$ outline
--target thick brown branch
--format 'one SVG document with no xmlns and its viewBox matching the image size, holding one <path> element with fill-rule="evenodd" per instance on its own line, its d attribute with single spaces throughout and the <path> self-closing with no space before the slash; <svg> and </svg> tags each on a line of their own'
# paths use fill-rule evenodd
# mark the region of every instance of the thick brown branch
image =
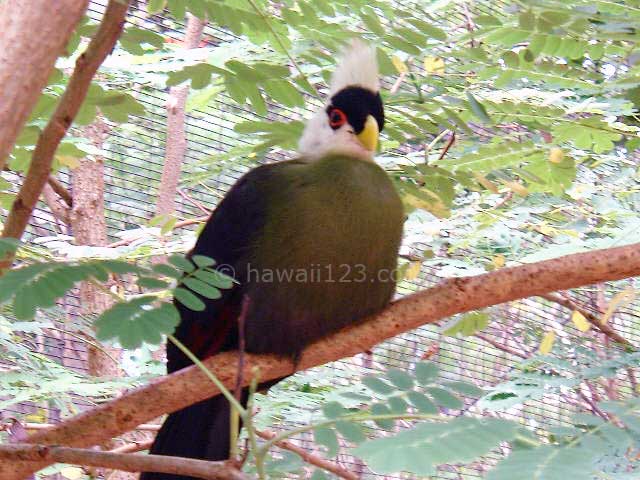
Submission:
<svg viewBox="0 0 640 480">
<path fill-rule="evenodd" d="M 39 138 L 26 176 L 6 221 L 2 236 L 20 239 L 27 225 L 44 187 L 50 177 L 51 168 L 55 152 L 71 125 L 86 95 L 94 75 L 106 57 L 113 49 L 122 31 L 129 1 L 110 0 L 97 33 L 90 42 L 85 52 L 77 59 L 74 71 L 70 78 L 66 89 L 55 111 Z M 10 265 L 12 259 L 6 259 L 0 263 L 0 271 Z"/>
<path fill-rule="evenodd" d="M 49 0 L 5 0 L 0 3 L 0 98 L 0 171 L 5 167 L 7 157 L 13 148 L 14 143 L 46 84 L 58 57 L 62 52 L 74 29 L 87 7 L 88 0 L 57 0 L 53 2 Z M 47 40 L 37 41 L 35 36 Z"/>
<path fill-rule="evenodd" d="M 453 315 L 527 297 L 640 275 L 640 244 L 626 246 L 572 255 L 536 263 L 501 269 L 478 276 L 448 279 L 432 288 L 409 296 L 392 304 L 382 313 L 363 322 L 345 329 L 309 346 L 302 354 L 296 368 L 302 370 L 367 351 L 386 339 Z M 165 377 L 156 379 L 148 385 L 125 393 L 120 397 L 74 417 L 49 430 L 36 433 L 28 439 L 34 443 L 85 446 L 97 445 L 168 412 L 172 412 L 217 394 L 218 390 L 197 367 L 192 366 Z M 252 379 L 252 369 L 259 368 L 261 382 L 293 374 L 294 367 L 289 360 L 263 355 L 245 354 L 244 384 Z M 237 375 L 237 357 L 235 352 L 225 352 L 205 360 L 204 364 L 214 372 L 227 388 L 233 388 Z M 30 473 L 46 466 L 47 462 L 41 461 L 23 465 L 0 463 L 0 477 L 4 480 L 21 480 Z"/>
<path fill-rule="evenodd" d="M 100 467 L 131 472 L 148 471 L 191 476 L 208 480 L 247 480 L 251 478 L 224 462 L 212 462 L 179 457 L 152 455 L 142 455 L 108 452 L 65 447 L 25 444 L 13 444 L 11 445 L 0 445 L 0 458 L 7 460 L 45 461 L 52 463 L 65 463 L 85 466 Z"/>
<path fill-rule="evenodd" d="M 47 430 L 56 427 L 57 424 L 51 423 L 22 423 L 23 428 L 27 430 Z M 140 424 L 133 430 L 144 431 L 157 432 L 160 428 L 160 424 Z M 7 423 L 3 424 L 0 424 L 0 431 L 4 431 L 11 427 L 12 423 Z"/>
<path fill-rule="evenodd" d="M 634 346 L 626 339 L 616 332 L 610 325 L 602 323 L 599 318 L 586 308 L 568 298 L 556 293 L 550 293 L 545 295 L 541 295 L 542 298 L 565 307 L 566 308 L 573 311 L 577 311 L 583 315 L 591 325 L 615 342 L 628 347 L 634 348 Z"/>
<path fill-rule="evenodd" d="M 350 480 L 358 480 L 359 476 L 335 463 L 313 454 L 307 450 L 288 441 L 279 441 L 274 444 L 278 447 L 292 452 L 301 457 L 301 459 L 307 463 L 315 466 L 332 473 L 338 477 Z M 265 431 L 256 431 L 256 434 L 263 439 L 272 440 L 276 435 L 277 433 Z"/>
</svg>

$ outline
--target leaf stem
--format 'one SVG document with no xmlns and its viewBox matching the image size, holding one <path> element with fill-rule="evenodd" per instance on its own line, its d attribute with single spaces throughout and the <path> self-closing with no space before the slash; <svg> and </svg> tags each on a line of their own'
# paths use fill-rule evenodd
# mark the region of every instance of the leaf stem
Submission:
<svg viewBox="0 0 640 480">
<path fill-rule="evenodd" d="M 189 349 L 171 334 L 166 337 L 187 356 L 212 382 L 219 389 L 221 394 L 229 401 L 233 408 L 237 410 L 243 421 L 246 422 L 247 412 L 228 389 L 224 385 Z"/>
<path fill-rule="evenodd" d="M 263 455 L 275 444 L 291 437 L 295 435 L 309 431 L 319 427 L 331 426 L 340 421 L 362 422 L 366 421 L 387 420 L 396 420 L 400 419 L 411 420 L 443 420 L 441 416 L 430 414 L 390 414 L 364 415 L 359 412 L 355 414 L 344 416 L 314 424 L 302 426 L 297 428 L 280 433 L 269 440 L 253 454 L 257 456 L 258 452 Z"/>
</svg>

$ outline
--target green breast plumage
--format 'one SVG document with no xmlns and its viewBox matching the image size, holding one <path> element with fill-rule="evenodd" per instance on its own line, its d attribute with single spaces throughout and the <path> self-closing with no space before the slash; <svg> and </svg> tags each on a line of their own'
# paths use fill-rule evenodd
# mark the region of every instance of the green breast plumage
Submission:
<svg viewBox="0 0 640 480">
<path fill-rule="evenodd" d="M 252 307 L 247 319 L 247 344 L 250 351 L 290 354 L 316 339 L 382 309 L 391 298 L 395 287 L 395 271 L 403 224 L 402 204 L 389 178 L 381 168 L 373 163 L 340 156 L 335 156 L 309 163 L 303 159 L 273 165 L 273 173 L 257 186 L 264 196 L 266 204 L 265 221 L 261 234 L 256 236 L 248 258 L 244 290 L 251 299 Z M 259 334 L 268 330 L 268 335 Z"/>
</svg>

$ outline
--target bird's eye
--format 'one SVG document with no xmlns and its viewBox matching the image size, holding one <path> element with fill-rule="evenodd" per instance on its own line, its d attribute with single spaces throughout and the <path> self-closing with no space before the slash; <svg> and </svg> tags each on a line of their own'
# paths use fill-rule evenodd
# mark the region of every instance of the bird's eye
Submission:
<svg viewBox="0 0 640 480">
<path fill-rule="evenodd" d="M 335 129 L 339 128 L 347 122 L 347 118 L 344 112 L 337 108 L 332 108 L 329 113 L 329 123 L 332 128 Z"/>
</svg>

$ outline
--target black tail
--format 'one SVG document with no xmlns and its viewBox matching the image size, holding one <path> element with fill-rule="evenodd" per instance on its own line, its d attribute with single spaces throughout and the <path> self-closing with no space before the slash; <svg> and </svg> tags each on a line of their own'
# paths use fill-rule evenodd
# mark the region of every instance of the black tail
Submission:
<svg viewBox="0 0 640 480">
<path fill-rule="evenodd" d="M 224 460 L 229 457 L 230 443 L 230 404 L 221 394 L 206 400 L 192 405 L 169 415 L 163 424 L 157 435 L 149 453 L 154 454 L 213 460 Z M 143 472 L 140 476 L 140 480 L 200 480 L 193 477 L 171 474 L 148 472 Z M 247 399 L 243 398 L 243 405 Z"/>
</svg>

